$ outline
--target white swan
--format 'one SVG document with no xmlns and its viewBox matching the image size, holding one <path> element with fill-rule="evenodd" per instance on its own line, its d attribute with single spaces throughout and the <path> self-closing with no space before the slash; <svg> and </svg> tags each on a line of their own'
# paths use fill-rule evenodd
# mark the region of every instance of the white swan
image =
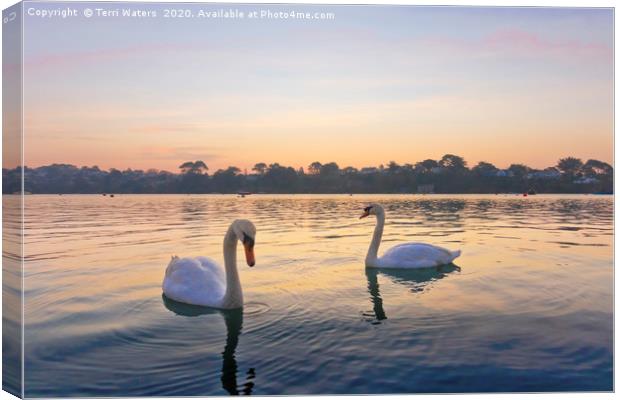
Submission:
<svg viewBox="0 0 620 400">
<path fill-rule="evenodd" d="M 372 204 L 364 208 L 364 212 L 359 219 L 372 215 L 376 215 L 377 222 L 365 261 L 366 267 L 379 268 L 398 268 L 407 269 L 435 267 L 452 263 L 461 254 L 460 250 L 452 251 L 440 247 L 422 243 L 406 243 L 395 246 L 385 252 L 382 257 L 378 258 L 378 250 L 380 245 L 384 227 L 385 219 L 385 212 L 382 206 L 378 204 Z"/>
<path fill-rule="evenodd" d="M 213 260 L 207 257 L 183 258 L 173 256 L 166 270 L 162 286 L 164 294 L 169 298 L 178 302 L 223 309 L 233 309 L 243 307 L 243 298 L 240 280 L 237 269 L 236 256 L 237 241 L 241 241 L 244 247 L 247 264 L 251 267 L 255 264 L 254 251 L 254 243 L 256 232 L 254 225 L 248 220 L 235 220 L 230 226 L 225 236 L 223 245 L 225 270 Z"/>
</svg>

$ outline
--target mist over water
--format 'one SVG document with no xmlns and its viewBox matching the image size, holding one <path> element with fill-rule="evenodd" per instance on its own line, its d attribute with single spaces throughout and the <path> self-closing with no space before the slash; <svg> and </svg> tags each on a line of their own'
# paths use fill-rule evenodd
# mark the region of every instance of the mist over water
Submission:
<svg viewBox="0 0 620 400">
<path fill-rule="evenodd" d="M 613 196 L 539 195 L 525 198 L 511 195 L 294 195 L 253 195 L 242 199 L 231 195 L 118 195 L 113 198 L 93 195 L 25 196 L 25 396 L 91 396 L 289 394 L 600 390 L 612 390 Z M 236 218 L 249 218 L 257 227 L 255 267 L 249 268 L 237 257 L 246 306 L 243 311 L 220 311 L 179 304 L 162 296 L 161 284 L 170 256 L 209 256 L 223 263 L 222 241 L 229 224 Z M 383 203 L 388 217 L 380 253 L 403 241 L 421 241 L 464 252 L 454 266 L 414 271 L 365 269 L 364 260 L 375 223 L 374 218 L 357 219 L 369 201 Z"/>
</svg>

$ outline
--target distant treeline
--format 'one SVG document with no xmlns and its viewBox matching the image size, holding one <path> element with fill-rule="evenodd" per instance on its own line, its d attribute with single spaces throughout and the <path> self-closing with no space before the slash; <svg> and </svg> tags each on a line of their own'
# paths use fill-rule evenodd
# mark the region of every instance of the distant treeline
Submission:
<svg viewBox="0 0 620 400">
<path fill-rule="evenodd" d="M 412 164 L 401 165 L 393 162 L 375 167 L 358 168 L 348 167 L 342 168 L 334 162 L 325 163 L 315 162 L 304 168 L 297 169 L 277 164 L 258 163 L 248 172 L 233 166 L 210 173 L 208 166 L 203 161 L 188 161 L 179 166 L 179 173 L 155 170 L 103 170 L 97 167 L 78 167 L 66 164 L 56 164 L 34 168 L 25 167 L 25 191 L 36 194 L 47 193 L 229 193 L 243 192 L 264 193 L 413 193 L 417 192 L 452 193 L 497 193 L 534 191 L 538 193 L 613 193 L 613 168 L 609 164 L 596 160 L 583 161 L 573 157 L 561 158 L 556 165 L 542 170 L 536 170 L 522 164 L 512 164 L 508 169 L 500 169 L 489 163 L 481 162 L 469 169 L 463 157 L 447 154 L 439 160 L 429 159 Z M 20 169 L 3 169 L 3 194 L 20 192 Z"/>
</svg>

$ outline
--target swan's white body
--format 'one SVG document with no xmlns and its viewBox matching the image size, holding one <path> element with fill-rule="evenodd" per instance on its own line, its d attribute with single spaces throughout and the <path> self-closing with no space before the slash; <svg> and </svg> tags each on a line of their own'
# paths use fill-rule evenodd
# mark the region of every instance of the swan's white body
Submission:
<svg viewBox="0 0 620 400">
<path fill-rule="evenodd" d="M 451 251 L 441 247 L 422 243 L 406 243 L 395 246 L 386 251 L 382 257 L 378 257 L 378 250 L 381 242 L 385 221 L 385 213 L 383 208 L 379 204 L 374 204 L 367 208 L 363 217 L 370 215 L 376 215 L 377 222 L 369 248 L 365 262 L 367 267 L 376 268 L 391 268 L 410 269 L 435 267 L 452 263 L 461 254 L 461 250 Z"/>
<path fill-rule="evenodd" d="M 166 296 L 173 300 L 189 304 L 225 309 L 239 308 L 243 306 L 243 298 L 236 260 L 236 253 L 237 241 L 241 238 L 244 231 L 255 231 L 253 225 L 248 221 L 239 220 L 232 223 L 224 239 L 224 269 L 212 259 L 207 257 L 183 258 L 173 256 L 166 270 L 162 286 L 163 291 Z"/>
</svg>

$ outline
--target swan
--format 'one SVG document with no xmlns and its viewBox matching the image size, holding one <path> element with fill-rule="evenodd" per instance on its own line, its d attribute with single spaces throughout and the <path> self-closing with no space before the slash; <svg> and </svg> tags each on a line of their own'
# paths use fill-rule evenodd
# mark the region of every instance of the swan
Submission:
<svg viewBox="0 0 620 400">
<path fill-rule="evenodd" d="M 422 243 L 404 243 L 393 247 L 384 253 L 383 257 L 378 257 L 378 251 L 381 241 L 385 220 L 385 212 L 382 206 L 378 204 L 372 204 L 365 208 L 363 213 L 360 217 L 360 219 L 373 215 L 377 217 L 377 222 L 365 261 L 366 267 L 375 268 L 394 268 L 407 269 L 436 267 L 452 263 L 461 254 L 460 250 L 452 251 L 440 247 Z"/>
<path fill-rule="evenodd" d="M 247 264 L 251 267 L 255 265 L 254 245 L 256 230 L 252 222 L 245 220 L 235 220 L 230 226 L 224 238 L 223 246 L 224 254 L 224 269 L 212 259 L 206 257 L 184 258 L 173 256 L 166 270 L 162 286 L 164 294 L 170 299 L 184 303 L 221 309 L 234 309 L 243 307 L 243 296 L 237 268 L 236 255 L 237 241 L 241 241 L 244 247 Z"/>
</svg>

